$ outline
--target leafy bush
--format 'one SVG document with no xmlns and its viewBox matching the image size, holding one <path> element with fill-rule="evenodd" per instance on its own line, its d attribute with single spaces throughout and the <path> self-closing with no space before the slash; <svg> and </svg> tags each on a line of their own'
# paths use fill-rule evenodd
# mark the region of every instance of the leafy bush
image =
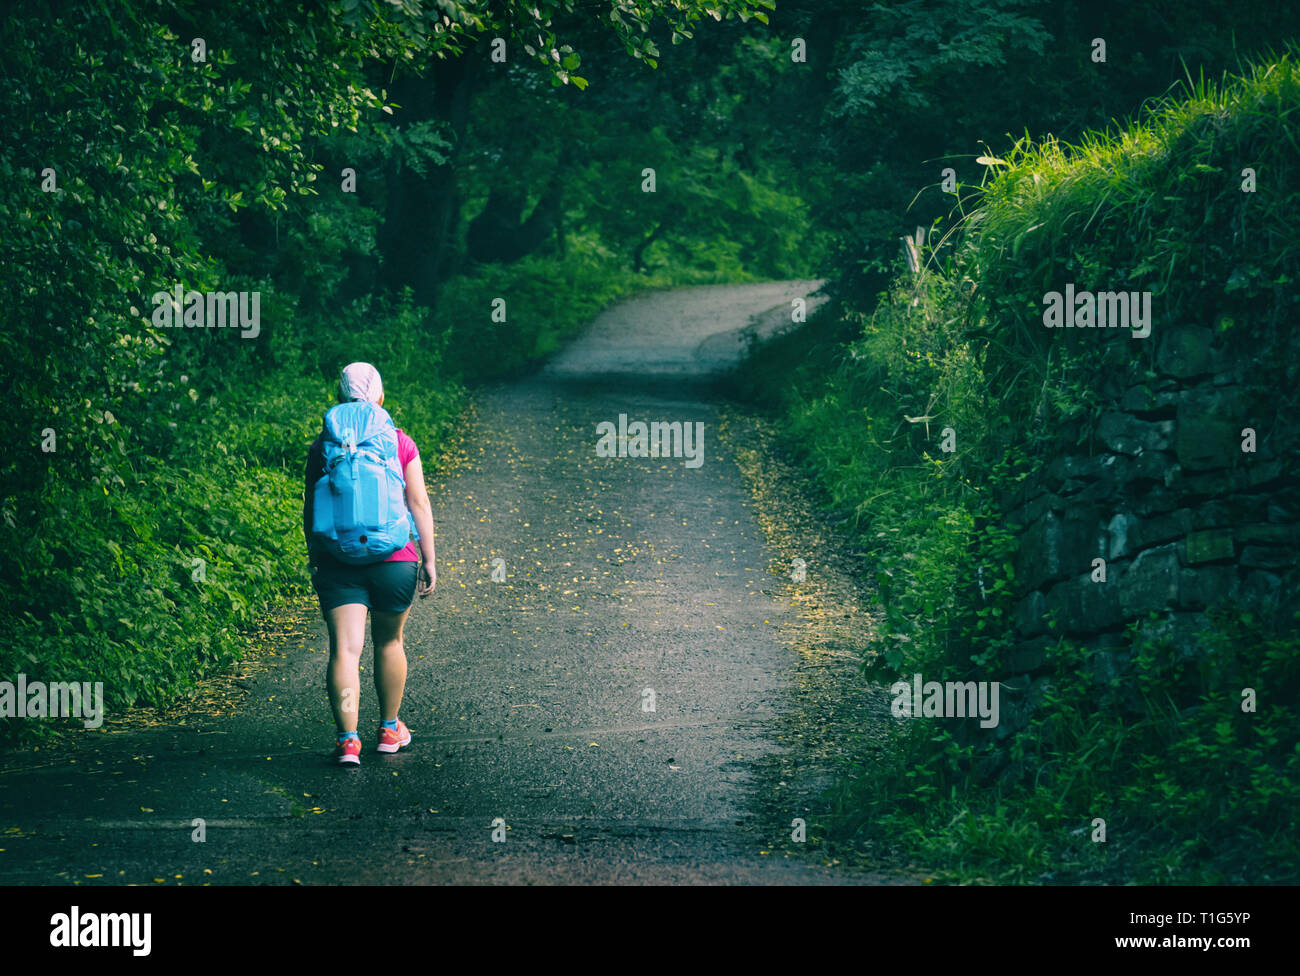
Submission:
<svg viewBox="0 0 1300 976">
<path fill-rule="evenodd" d="M 851 515 L 851 531 L 873 554 L 884 618 L 870 672 L 884 679 L 919 671 L 954 679 L 998 673 L 1008 641 L 1015 539 L 1000 521 L 1000 500 L 1058 449 L 1064 430 L 1086 442 L 1108 377 L 1139 383 L 1147 366 L 1128 344 L 1100 343 L 1082 330 L 1044 336 L 1041 296 L 1066 281 L 1155 291 L 1160 314 L 1152 330 L 1194 318 L 1213 323 L 1257 351 L 1256 380 L 1277 390 L 1279 410 L 1293 402 L 1297 365 L 1289 326 L 1297 312 L 1300 251 L 1289 215 L 1300 203 L 1295 105 L 1300 103 L 1300 67 L 1290 53 L 1223 85 L 1192 84 L 1180 99 L 1154 104 L 1139 124 L 1088 136 L 1077 146 L 1021 140 L 1001 159 L 987 160 L 995 174 L 986 187 L 966 189 L 967 216 L 955 247 L 923 253 L 924 269 L 897 282 L 869 317 L 844 314 L 862 333 L 835 349 L 824 341 L 836 328 L 816 323 L 808 341 L 818 367 L 784 374 L 789 390 L 765 396 L 780 405 L 791 446 L 808 457 L 832 504 Z M 1030 727 L 1000 740 L 977 740 L 949 726 L 901 722 L 888 730 L 894 746 L 883 763 L 855 764 L 836 792 L 840 838 L 869 837 L 965 880 L 1293 881 L 1300 873 L 1295 817 L 1300 759 L 1300 625 L 1283 598 L 1272 615 L 1223 606 L 1211 619 L 1208 656 L 1191 661 L 1135 625 L 1128 636 L 1137 674 L 1113 685 L 1098 708 L 1095 655 L 1060 641 Z M 1239 692 L 1246 685 L 1269 689 L 1268 713 L 1241 714 Z M 760 351 L 745 384 L 771 387 L 780 375 Z M 1243 160 L 1270 179 L 1253 194 L 1241 193 Z M 939 430 L 956 432 L 955 452 L 936 451 Z M 1092 843 L 1092 818 L 1107 820 L 1108 843 Z M 1282 591 L 1300 592 L 1294 571 Z"/>
</svg>

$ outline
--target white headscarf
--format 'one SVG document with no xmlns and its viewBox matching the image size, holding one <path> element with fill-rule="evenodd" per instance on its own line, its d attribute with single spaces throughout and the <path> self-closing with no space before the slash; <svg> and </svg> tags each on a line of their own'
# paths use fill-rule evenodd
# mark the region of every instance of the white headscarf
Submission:
<svg viewBox="0 0 1300 976">
<path fill-rule="evenodd" d="M 373 365 L 363 362 L 354 362 L 343 368 L 339 384 L 340 401 L 363 400 L 378 403 L 383 393 L 383 389 L 380 375 Z"/>
</svg>

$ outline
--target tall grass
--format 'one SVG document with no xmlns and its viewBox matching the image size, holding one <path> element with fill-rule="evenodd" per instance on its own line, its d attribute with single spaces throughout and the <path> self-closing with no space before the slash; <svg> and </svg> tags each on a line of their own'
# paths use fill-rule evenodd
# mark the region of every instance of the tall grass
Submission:
<svg viewBox="0 0 1300 976">
<path fill-rule="evenodd" d="M 1156 308 L 1153 337 L 1192 322 L 1210 326 L 1254 352 L 1253 384 L 1273 391 L 1280 411 L 1294 407 L 1300 363 L 1293 325 L 1300 310 L 1300 236 L 1291 217 L 1300 206 L 1300 69 L 1293 51 L 1216 84 L 1199 79 L 1149 106 L 1140 120 L 1086 136 L 1077 145 L 1021 139 L 989 164 L 984 186 L 965 188 L 966 215 L 918 274 L 901 277 L 869 316 L 840 308 L 840 325 L 817 322 L 806 336 L 781 339 L 780 359 L 798 359 L 793 345 L 805 340 L 817 366 L 781 373 L 770 351 L 759 351 L 744 382 L 780 408 L 789 440 L 816 471 L 830 503 L 851 516 L 851 532 L 872 552 L 884 618 L 870 672 L 885 679 L 917 671 L 950 679 L 996 675 L 1008 650 L 1015 540 L 1002 523 L 1004 503 L 1021 481 L 1060 452 L 1088 453 L 1093 424 L 1118 391 L 1152 377 L 1153 341 L 1101 342 L 1087 330 L 1048 331 L 1042 327 L 1043 295 L 1063 287 L 1151 290 Z M 1171 644 L 1130 629 L 1127 649 L 1135 670 L 1126 684 L 1100 682 L 1095 655 L 1063 640 L 1055 647 L 1030 726 L 1002 739 L 978 740 L 932 723 L 899 723 L 888 760 L 853 763 L 836 792 L 839 838 L 868 837 L 957 879 L 1013 881 L 1251 881 L 1300 877 L 1295 811 L 1300 810 L 1300 626 L 1293 615 L 1219 612 L 1204 639 L 1215 648 L 1200 664 L 1184 659 Z M 1224 704 L 1250 679 L 1274 689 L 1268 714 L 1245 715 Z M 843 343 L 827 342 L 846 322 L 859 333 Z M 1255 193 L 1242 192 L 1245 168 L 1256 173 Z M 1098 843 L 1093 820 L 1106 820 L 1107 842 Z M 955 434 L 955 451 L 940 447 L 944 428 Z M 1293 572 L 1285 590 L 1300 592 Z"/>
</svg>

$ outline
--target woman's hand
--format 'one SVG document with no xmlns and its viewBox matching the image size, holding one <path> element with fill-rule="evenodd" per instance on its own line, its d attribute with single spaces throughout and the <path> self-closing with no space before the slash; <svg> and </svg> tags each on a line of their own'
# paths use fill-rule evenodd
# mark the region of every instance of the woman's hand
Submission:
<svg viewBox="0 0 1300 976">
<path fill-rule="evenodd" d="M 434 545 L 435 533 L 430 502 L 424 483 L 421 461 L 418 455 L 406 464 L 405 475 L 407 505 L 416 526 L 422 560 L 420 569 L 417 574 L 417 593 L 420 598 L 428 596 L 436 586 L 436 571 Z"/>
<path fill-rule="evenodd" d="M 436 585 L 436 567 L 432 560 L 425 562 L 421 562 L 417 576 L 417 593 L 420 598 L 424 598 L 433 592 Z"/>
</svg>

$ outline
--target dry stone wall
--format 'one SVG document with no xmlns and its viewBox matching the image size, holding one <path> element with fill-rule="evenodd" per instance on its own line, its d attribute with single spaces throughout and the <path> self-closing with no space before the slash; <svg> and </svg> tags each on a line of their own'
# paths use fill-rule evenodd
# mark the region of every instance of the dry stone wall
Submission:
<svg viewBox="0 0 1300 976">
<path fill-rule="evenodd" d="M 1249 350 L 1234 349 L 1230 334 L 1192 325 L 1155 335 L 1154 371 L 1137 380 L 1111 379 L 1101 389 L 1111 408 L 1099 418 L 1092 445 L 1076 446 L 1077 430 L 1063 432 L 1059 455 L 1005 504 L 1007 523 L 1019 536 L 1014 649 L 1005 664 L 1029 695 L 1003 735 L 1022 722 L 1044 684 L 1048 647 L 1063 635 L 1099 650 L 1093 659 L 1098 682 L 1123 674 L 1130 666 L 1125 628 L 1135 620 L 1153 637 L 1170 637 L 1181 655 L 1205 653 L 1206 609 L 1223 599 L 1264 612 L 1295 598 L 1284 578 L 1300 561 L 1300 451 L 1288 417 L 1277 416 L 1278 390 L 1265 388 Z"/>
</svg>

